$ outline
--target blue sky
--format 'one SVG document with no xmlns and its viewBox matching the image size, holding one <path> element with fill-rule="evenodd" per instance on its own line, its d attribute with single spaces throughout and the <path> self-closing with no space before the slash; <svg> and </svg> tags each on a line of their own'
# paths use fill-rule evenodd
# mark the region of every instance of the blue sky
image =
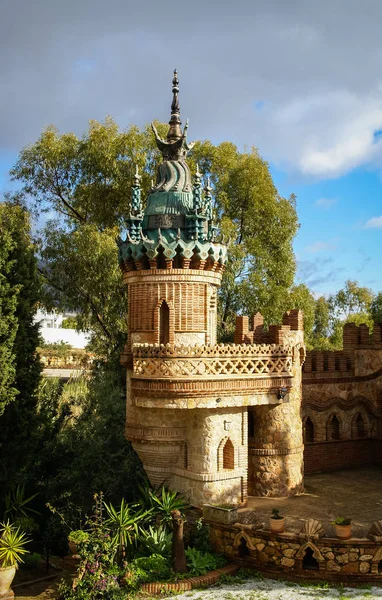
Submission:
<svg viewBox="0 0 382 600">
<path fill-rule="evenodd" d="M 53 122 L 62 132 L 70 130 L 80 135 L 91 118 L 101 120 L 110 113 L 122 128 L 133 122 L 141 126 L 154 118 L 164 121 L 168 116 L 172 70 L 178 67 L 182 118 L 190 117 L 190 139 L 232 140 L 240 147 L 255 145 L 270 164 L 275 183 L 283 196 L 295 192 L 301 226 L 295 242 L 299 280 L 307 283 L 316 294 L 328 294 L 342 287 L 348 277 L 376 291 L 382 290 L 380 262 L 382 246 L 382 91 L 380 27 L 382 12 L 381 0 L 316 0 L 298 1 L 222 0 L 179 2 L 175 11 L 171 0 L 133 2 L 129 0 L 68 0 L 64 3 L 41 0 L 2 0 L 0 11 L 0 186 L 1 192 L 10 188 L 7 172 L 23 146 L 36 140 L 43 127 Z"/>
</svg>

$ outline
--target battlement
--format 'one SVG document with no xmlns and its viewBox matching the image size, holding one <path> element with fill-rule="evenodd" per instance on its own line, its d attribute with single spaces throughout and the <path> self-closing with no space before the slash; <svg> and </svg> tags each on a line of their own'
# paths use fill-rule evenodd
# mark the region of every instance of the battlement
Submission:
<svg viewBox="0 0 382 600">
<path fill-rule="evenodd" d="M 371 334 L 368 326 L 364 324 L 358 326 L 354 323 L 346 323 L 343 332 L 343 350 L 352 348 L 367 347 L 382 348 L 382 323 L 374 323 L 373 331 Z"/>
<path fill-rule="evenodd" d="M 236 325 L 234 337 L 235 344 L 277 344 L 282 345 L 288 342 L 288 333 L 291 331 L 304 331 L 303 318 L 302 310 L 294 309 L 287 312 L 283 315 L 283 321 L 281 325 L 270 325 L 267 331 L 264 328 L 264 318 L 259 312 L 250 318 L 247 316 L 236 316 Z"/>
<path fill-rule="evenodd" d="M 306 355 L 305 361 L 303 367 L 303 373 L 329 373 L 338 372 L 348 374 L 354 372 L 354 355 L 352 351 L 309 351 Z"/>
</svg>

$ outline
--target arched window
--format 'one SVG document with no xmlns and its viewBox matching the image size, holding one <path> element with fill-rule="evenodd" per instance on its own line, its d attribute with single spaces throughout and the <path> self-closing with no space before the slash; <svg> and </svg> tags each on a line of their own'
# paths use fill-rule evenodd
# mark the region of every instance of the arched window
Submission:
<svg viewBox="0 0 382 600">
<path fill-rule="evenodd" d="M 169 308 L 166 302 L 164 300 L 160 307 L 159 323 L 159 327 L 160 333 L 159 340 L 160 344 L 165 344 L 169 343 Z"/>
<path fill-rule="evenodd" d="M 314 425 L 309 416 L 305 419 L 303 431 L 304 442 L 307 443 L 314 442 Z"/>
<path fill-rule="evenodd" d="M 340 424 L 339 420 L 336 415 L 333 415 L 331 419 L 330 418 L 327 424 L 327 440 L 339 440 L 340 438 Z"/>
<path fill-rule="evenodd" d="M 359 413 L 358 413 L 352 424 L 352 437 L 355 438 L 363 438 L 367 436 L 365 422 L 363 416 Z"/>
<path fill-rule="evenodd" d="M 223 466 L 223 469 L 234 469 L 234 447 L 231 440 L 228 438 L 223 448 L 223 458 L 222 462 Z"/>
</svg>

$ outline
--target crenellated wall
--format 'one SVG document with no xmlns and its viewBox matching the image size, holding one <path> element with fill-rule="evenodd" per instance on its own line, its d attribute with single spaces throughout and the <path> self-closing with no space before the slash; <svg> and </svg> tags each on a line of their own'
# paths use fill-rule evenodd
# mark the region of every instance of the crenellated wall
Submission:
<svg viewBox="0 0 382 600">
<path fill-rule="evenodd" d="M 369 464 L 382 465 L 382 324 L 375 324 L 371 335 L 367 325 L 345 324 L 343 336 L 343 350 L 334 352 L 308 352 L 303 368 L 303 392 L 302 413 L 305 448 L 304 457 L 306 473 L 361 466 Z"/>
</svg>

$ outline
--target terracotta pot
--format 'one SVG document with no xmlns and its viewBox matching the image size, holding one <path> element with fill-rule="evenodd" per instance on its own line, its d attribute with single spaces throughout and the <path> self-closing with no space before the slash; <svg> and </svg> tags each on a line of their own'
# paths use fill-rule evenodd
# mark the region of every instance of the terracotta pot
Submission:
<svg viewBox="0 0 382 600">
<path fill-rule="evenodd" d="M 0 567 L 0 597 L 4 594 L 9 591 L 12 582 L 14 578 L 16 571 L 16 567 L 14 566 L 10 566 L 12 567 Z"/>
<path fill-rule="evenodd" d="M 285 517 L 279 519 L 270 518 L 269 521 L 270 530 L 273 532 L 280 533 L 284 532 L 285 524 Z"/>
<path fill-rule="evenodd" d="M 76 543 L 70 540 L 68 540 L 69 549 L 70 551 L 73 555 L 77 555 L 78 551 L 78 548 Z"/>
<path fill-rule="evenodd" d="M 347 539 L 351 538 L 351 524 L 347 525 L 339 525 L 335 524 L 335 529 L 337 538 L 342 539 Z"/>
</svg>

